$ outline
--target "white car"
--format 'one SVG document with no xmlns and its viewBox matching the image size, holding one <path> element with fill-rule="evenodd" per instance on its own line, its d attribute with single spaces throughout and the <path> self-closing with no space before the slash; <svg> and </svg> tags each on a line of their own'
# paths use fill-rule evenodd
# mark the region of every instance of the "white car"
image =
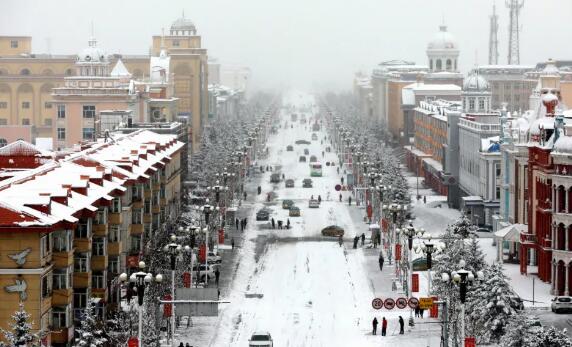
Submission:
<svg viewBox="0 0 572 347">
<path fill-rule="evenodd" d="M 261 346 L 268 347 L 273 347 L 273 341 L 269 332 L 256 332 L 254 333 L 253 333 L 249 341 L 249 347 L 257 347 Z"/>
<path fill-rule="evenodd" d="M 210 265 L 200 264 L 200 267 L 197 267 L 197 265 L 193 266 L 192 272 L 193 271 L 193 276 L 200 276 L 200 281 L 203 282 L 209 281 L 213 279 L 214 279 L 215 275 L 214 274 L 214 270 Z"/>
<path fill-rule="evenodd" d="M 557 313 L 563 311 L 572 311 L 572 297 L 568 296 L 557 296 L 552 299 L 551 306 L 551 311 Z"/>
<path fill-rule="evenodd" d="M 319 208 L 320 206 L 320 205 L 319 201 L 315 199 L 311 199 L 310 201 L 309 199 L 309 208 Z"/>
<path fill-rule="evenodd" d="M 222 263 L 222 258 L 218 254 L 213 251 L 209 251 L 207 258 L 207 262 L 210 264 L 212 264 L 217 265 Z"/>
</svg>

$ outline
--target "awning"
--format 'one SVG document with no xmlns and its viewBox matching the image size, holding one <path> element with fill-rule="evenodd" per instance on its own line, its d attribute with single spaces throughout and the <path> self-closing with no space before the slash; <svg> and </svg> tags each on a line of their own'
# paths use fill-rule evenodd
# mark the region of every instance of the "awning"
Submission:
<svg viewBox="0 0 572 347">
<path fill-rule="evenodd" d="M 524 224 L 513 224 L 499 230 L 494 233 L 495 237 L 502 239 L 504 241 L 520 242 L 520 233 L 528 231 L 528 226 Z"/>
</svg>

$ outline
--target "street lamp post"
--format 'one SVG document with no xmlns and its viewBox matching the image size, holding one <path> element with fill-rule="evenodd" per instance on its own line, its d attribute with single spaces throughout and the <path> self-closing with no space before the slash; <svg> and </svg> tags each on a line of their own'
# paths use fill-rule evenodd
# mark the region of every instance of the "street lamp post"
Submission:
<svg viewBox="0 0 572 347">
<path fill-rule="evenodd" d="M 407 246 L 408 251 L 407 284 L 407 290 L 408 296 L 412 296 L 412 292 L 413 288 L 412 289 L 413 276 L 412 261 L 413 237 L 417 236 L 422 237 L 425 231 L 423 228 L 415 228 L 410 222 L 409 225 L 401 229 L 401 233 L 408 239 Z M 410 327 L 414 325 L 413 319 L 412 310 L 410 310 L 411 313 L 409 323 Z"/>
<path fill-rule="evenodd" d="M 426 260 L 427 265 L 428 277 L 428 289 L 427 291 L 428 295 L 431 295 L 431 279 L 432 259 L 432 255 L 439 253 L 445 249 L 445 245 L 441 243 L 434 244 L 429 236 L 428 241 L 424 242 L 420 245 L 415 246 L 415 252 L 419 254 L 422 253 L 426 256 L 427 262 Z"/>
<path fill-rule="evenodd" d="M 146 266 L 145 262 L 141 261 L 139 263 L 139 271 L 130 275 L 129 277 L 129 281 L 137 290 L 138 302 L 139 308 L 138 337 L 138 341 L 139 347 L 143 347 L 142 340 L 142 318 L 144 297 L 144 293 L 146 286 L 150 284 L 154 279 L 156 283 L 161 283 L 163 279 L 161 274 L 157 274 L 153 279 L 153 274 L 147 273 L 143 271 Z M 120 281 L 124 283 L 127 281 L 128 277 L 127 273 L 122 273 L 119 277 Z"/>
</svg>

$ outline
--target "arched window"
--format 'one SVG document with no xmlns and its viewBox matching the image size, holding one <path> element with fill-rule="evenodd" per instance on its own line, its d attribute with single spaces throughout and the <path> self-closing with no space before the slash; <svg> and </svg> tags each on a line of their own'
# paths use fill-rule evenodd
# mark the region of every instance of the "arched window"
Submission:
<svg viewBox="0 0 572 347">
<path fill-rule="evenodd" d="M 441 71 L 442 69 L 442 63 L 441 59 L 438 59 L 436 62 L 436 71 Z"/>
<path fill-rule="evenodd" d="M 7 145 L 8 143 L 6 139 L 4 138 L 0 138 L 0 147 L 3 147 Z"/>
<path fill-rule="evenodd" d="M 25 68 L 20 71 L 20 75 L 30 75 L 30 70 L 26 68 Z"/>
<path fill-rule="evenodd" d="M 452 69 L 452 63 L 451 59 L 447 59 L 446 64 L 446 69 L 447 71 L 451 71 Z"/>
<path fill-rule="evenodd" d="M 73 75 L 73 70 L 70 68 L 69 68 L 65 70 L 65 74 L 66 76 L 70 76 Z"/>
<path fill-rule="evenodd" d="M 430 59 L 430 68 L 431 72 L 433 69 L 433 61 L 434 60 Z"/>
</svg>

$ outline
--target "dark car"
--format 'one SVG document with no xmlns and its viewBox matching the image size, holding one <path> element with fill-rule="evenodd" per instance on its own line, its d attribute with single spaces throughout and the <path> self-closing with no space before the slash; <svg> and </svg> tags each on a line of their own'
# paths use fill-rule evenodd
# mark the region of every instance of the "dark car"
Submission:
<svg viewBox="0 0 572 347">
<path fill-rule="evenodd" d="M 299 162 L 306 162 L 306 157 L 304 156 L 300 156 L 299 158 Z"/>
<path fill-rule="evenodd" d="M 304 155 L 309 155 L 309 150 L 310 149 L 306 148 L 304 150 Z"/>
<path fill-rule="evenodd" d="M 259 221 L 268 221 L 270 216 L 270 211 L 266 209 L 262 209 L 258 211 L 256 215 L 256 220 Z"/>
<path fill-rule="evenodd" d="M 297 144 L 303 144 L 307 145 L 311 144 L 311 142 L 306 140 L 298 140 L 294 143 Z"/>
<path fill-rule="evenodd" d="M 310 163 L 317 162 L 317 157 L 315 156 L 310 156 Z"/>
<path fill-rule="evenodd" d="M 291 206 L 289 210 L 289 216 L 292 217 L 299 217 L 300 215 L 300 208 L 296 206 Z"/>
<path fill-rule="evenodd" d="M 293 151 L 293 146 L 292 145 L 288 145 L 286 149 L 288 151 Z"/>
<path fill-rule="evenodd" d="M 294 186 L 294 180 L 292 179 L 287 179 L 285 182 L 285 187 L 288 188 L 293 188 Z"/>
<path fill-rule="evenodd" d="M 312 179 L 311 179 L 308 178 L 303 180 L 303 188 L 312 188 Z"/>
<path fill-rule="evenodd" d="M 295 203 L 291 200 L 283 200 L 282 204 L 282 208 L 285 209 L 290 209 L 294 204 Z"/>
<path fill-rule="evenodd" d="M 340 227 L 335 225 L 331 225 L 323 229 L 322 230 L 321 232 L 323 236 L 339 237 L 344 235 L 344 229 Z"/>
<path fill-rule="evenodd" d="M 270 182 L 273 183 L 279 183 L 281 179 L 281 175 L 278 173 L 274 173 L 271 175 Z"/>
<path fill-rule="evenodd" d="M 421 258 L 414 259 L 412 262 L 413 271 L 424 271 L 428 270 L 428 268 L 427 261 L 425 257 L 419 257 Z M 431 261 L 434 262 L 434 260 Z"/>
</svg>

